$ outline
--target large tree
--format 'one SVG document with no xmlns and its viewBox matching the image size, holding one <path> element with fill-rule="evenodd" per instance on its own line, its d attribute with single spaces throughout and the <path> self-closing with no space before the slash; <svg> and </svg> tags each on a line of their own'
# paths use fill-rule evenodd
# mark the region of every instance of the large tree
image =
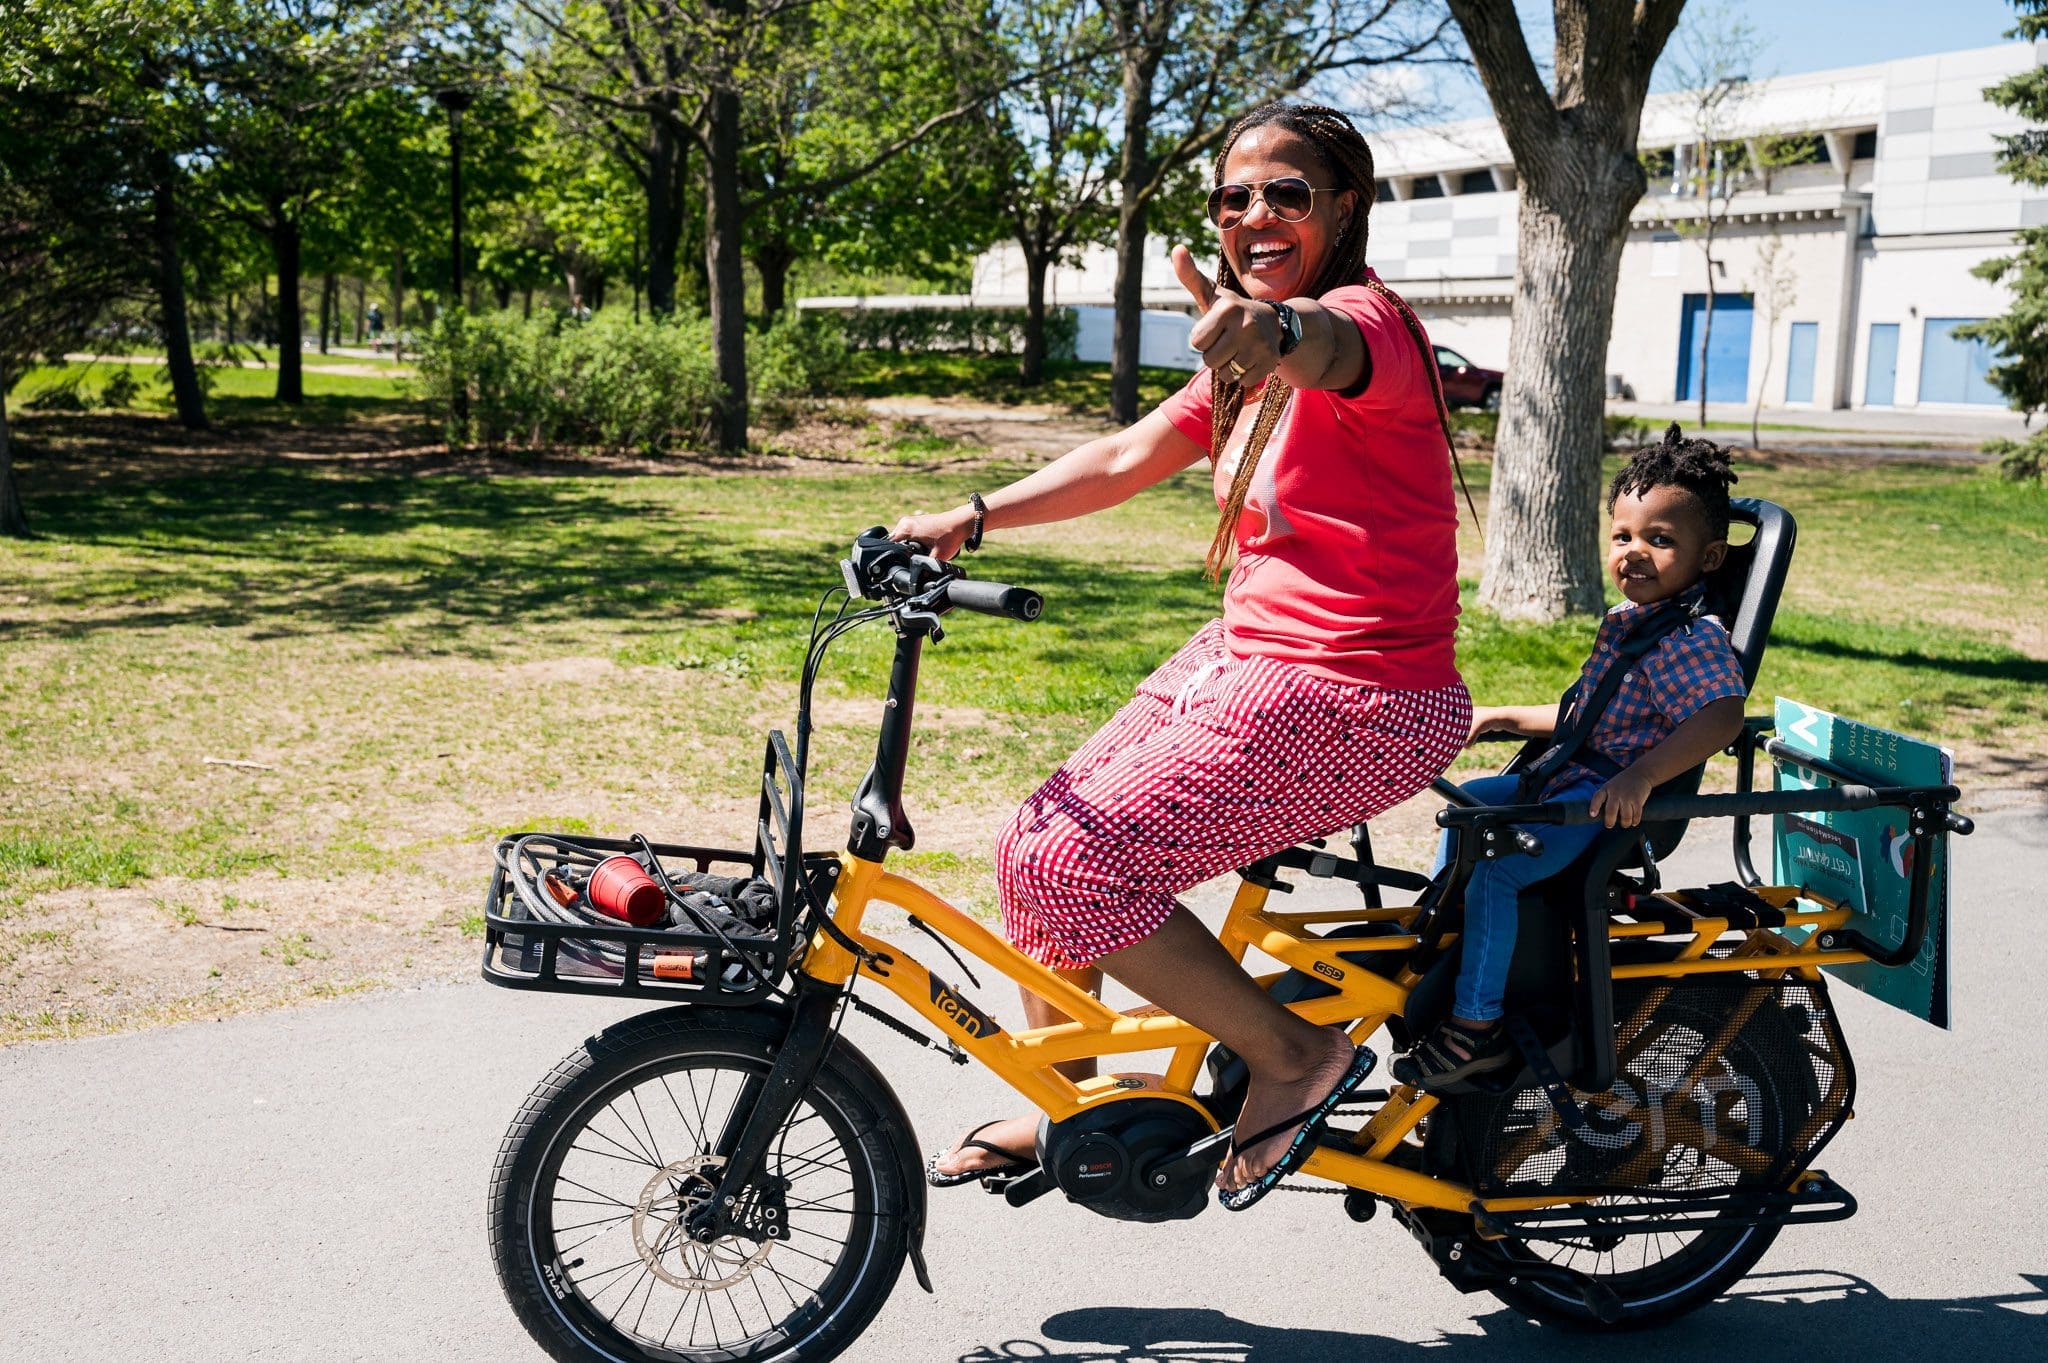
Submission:
<svg viewBox="0 0 2048 1363">
<path fill-rule="evenodd" d="M 702 187 L 704 260 L 714 352 L 724 394 L 714 434 L 720 450 L 743 448 L 747 429 L 744 260 L 746 219 L 784 206 L 822 212 L 832 195 L 870 177 L 944 127 L 981 109 L 995 91 L 972 87 L 987 45 L 980 0 L 716 0 L 686 8 L 665 0 L 609 0 L 601 6 L 565 0 L 515 0 L 538 32 L 528 70 L 561 110 L 579 109 L 641 178 L 646 197 L 649 299 L 658 312 L 673 307 L 674 253 L 681 220 L 673 194 L 688 149 Z M 773 128 L 777 120 L 758 116 L 761 101 L 796 81 L 830 96 L 835 109 L 861 102 L 860 117 L 834 116 L 841 138 L 818 143 L 786 177 L 750 186 L 748 128 Z"/>
<path fill-rule="evenodd" d="M 207 424 L 191 346 L 186 303 L 186 247 L 194 236 L 193 185 L 183 161 L 193 146 L 201 90 L 187 59 L 183 35 L 194 27 L 206 0 L 21 0 L 7 11 L 5 81 L 17 106 L 8 137 L 48 147 L 62 145 L 56 164 L 75 158 L 105 171 L 96 183 L 81 182 L 64 207 L 73 217 L 98 217 L 97 249 L 126 264 L 130 298 L 149 303 L 162 341 L 178 419 L 191 430 Z M 83 202 L 85 192 L 100 196 L 94 205 Z"/>
<path fill-rule="evenodd" d="M 1555 0 L 1554 85 L 1546 86 L 1511 0 L 1449 0 L 1509 145 L 1519 180 L 1518 257 L 1508 357 L 1497 439 L 1481 602 L 1513 618 L 1554 618 L 1570 612 L 1597 612 L 1603 604 L 1597 525 L 1604 411 L 1604 377 L 1620 261 L 1631 212 L 1647 185 L 1636 151 L 1641 112 L 1654 68 L 1680 16 L 1684 0 Z"/>
<path fill-rule="evenodd" d="M 1117 219 L 1111 407 L 1116 420 L 1137 420 L 1143 267 L 1154 205 L 1184 178 L 1190 163 L 1217 147 L 1234 118 L 1257 104 L 1298 91 L 1318 78 L 1363 75 L 1372 68 L 1439 57 L 1449 22 L 1435 5 L 1418 0 L 1100 0 L 1118 65 L 1121 99 L 1116 180 Z"/>
<path fill-rule="evenodd" d="M 1038 73 L 1003 99 L 999 127 L 1010 144 L 996 194 L 1009 234 L 1019 248 L 1026 272 L 1026 322 L 1019 371 L 1025 385 L 1041 382 L 1046 356 L 1046 285 L 1048 273 L 1077 247 L 1112 240 L 1116 219 L 1109 195 L 1117 160 L 1114 132 L 1120 76 L 1097 0 L 1012 0 L 1001 9 L 1001 33 L 1018 67 Z"/>
</svg>

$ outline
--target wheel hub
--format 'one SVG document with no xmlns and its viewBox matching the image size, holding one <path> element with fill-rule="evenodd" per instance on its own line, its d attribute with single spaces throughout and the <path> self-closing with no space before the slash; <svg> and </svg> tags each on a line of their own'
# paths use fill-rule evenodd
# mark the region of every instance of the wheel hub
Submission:
<svg viewBox="0 0 2048 1363">
<path fill-rule="evenodd" d="M 663 1282 L 680 1289 L 696 1291 L 727 1288 L 743 1281 L 769 1256 L 773 1238 L 730 1234 L 699 1242 L 687 1231 L 690 1215 L 709 1201 L 717 1185 L 713 1175 L 724 1165 L 721 1156 L 700 1154 L 670 1163 L 655 1174 L 644 1187 L 632 1214 L 632 1232 L 635 1248 L 647 1269 Z"/>
</svg>

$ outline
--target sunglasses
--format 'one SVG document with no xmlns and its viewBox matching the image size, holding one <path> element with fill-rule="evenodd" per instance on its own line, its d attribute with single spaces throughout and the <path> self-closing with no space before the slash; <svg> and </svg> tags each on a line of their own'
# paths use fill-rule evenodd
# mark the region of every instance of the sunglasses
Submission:
<svg viewBox="0 0 2048 1363">
<path fill-rule="evenodd" d="M 1309 217 L 1315 194 L 1343 192 L 1337 189 L 1313 187 L 1302 177 L 1289 176 L 1256 183 L 1226 183 L 1213 189 L 1207 199 L 1207 217 L 1217 230 L 1229 230 L 1237 226 L 1250 210 L 1254 199 L 1263 199 L 1270 213 L 1283 222 L 1297 222 Z"/>
</svg>

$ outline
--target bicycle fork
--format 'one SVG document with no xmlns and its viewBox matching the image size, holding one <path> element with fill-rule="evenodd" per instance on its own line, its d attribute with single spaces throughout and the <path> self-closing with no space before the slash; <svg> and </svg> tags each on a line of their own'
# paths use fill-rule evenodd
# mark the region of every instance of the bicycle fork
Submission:
<svg viewBox="0 0 2048 1363">
<path fill-rule="evenodd" d="M 835 1043 L 834 1019 L 846 989 L 800 974 L 795 979 L 795 998 L 788 1028 L 767 1076 L 748 1082 L 714 1148 L 724 1158 L 712 1196 L 685 1216 L 683 1231 L 699 1245 L 714 1242 L 738 1229 L 770 1150 L 810 1088 Z M 908 1251 L 918 1283 L 928 1294 L 934 1291 L 922 1253 L 924 1218 L 921 1169 L 899 1149 L 898 1162 L 905 1181 L 905 1215 L 909 1222 Z"/>
</svg>

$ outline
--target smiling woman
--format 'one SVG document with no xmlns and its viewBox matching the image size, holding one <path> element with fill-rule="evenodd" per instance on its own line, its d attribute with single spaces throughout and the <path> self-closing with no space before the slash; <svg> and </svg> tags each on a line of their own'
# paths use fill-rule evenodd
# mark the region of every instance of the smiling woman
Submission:
<svg viewBox="0 0 2048 1363">
<path fill-rule="evenodd" d="M 1205 368 L 1143 420 L 949 512 L 904 517 L 893 532 L 947 558 L 979 546 L 984 533 L 1068 519 L 1112 506 L 1206 457 L 1221 516 L 1207 559 L 1214 578 L 1234 556 L 1221 613 L 1139 686 L 1137 695 L 1028 800 L 997 843 L 997 881 L 1007 934 L 1026 953 L 1092 989 L 1103 972 L 1218 1037 L 1252 1072 L 1236 1147 L 1218 1179 L 1225 1207 L 1248 1209 L 1309 1153 L 1315 1130 L 1373 1063 L 1341 1033 L 1304 1022 L 1256 985 L 1176 898 L 1192 886 L 1298 841 L 1362 821 L 1408 798 L 1440 773 L 1463 744 L 1470 705 L 1452 658 L 1457 615 L 1456 518 L 1443 402 L 1420 322 L 1364 265 L 1374 158 L 1348 118 L 1322 106 L 1274 104 L 1248 114 L 1226 140 L 1210 209 L 1223 248 L 1215 282 L 1176 247 L 1175 271 L 1204 311 L 1189 337 Z M 989 1123 L 932 1162 L 929 1181 L 946 1188 L 1028 1162 L 1038 1116 Z M 1027 993 L 1024 1009 L 1034 1027 L 1061 1020 L 1049 1004 Z"/>
</svg>

